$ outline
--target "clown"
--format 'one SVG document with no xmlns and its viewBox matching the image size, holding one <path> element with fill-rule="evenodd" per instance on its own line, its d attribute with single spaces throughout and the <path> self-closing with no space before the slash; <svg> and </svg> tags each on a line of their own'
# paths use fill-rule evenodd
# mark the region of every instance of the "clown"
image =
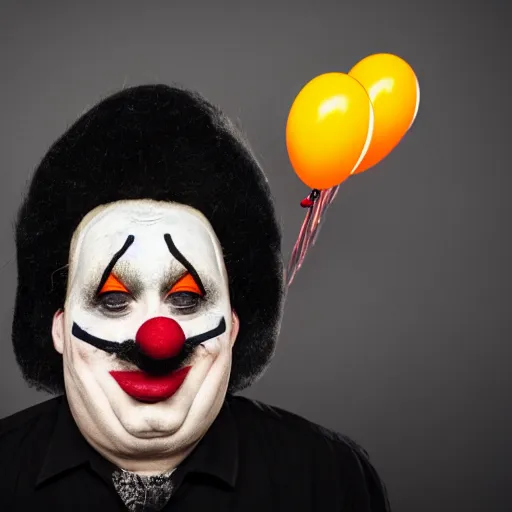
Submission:
<svg viewBox="0 0 512 512">
<path fill-rule="evenodd" d="M 347 438 L 328 431 L 290 413 L 236 395 L 261 375 L 272 359 L 279 330 L 284 293 L 281 237 L 267 180 L 243 138 L 221 112 L 196 93 L 162 85 L 128 88 L 108 97 L 78 119 L 50 149 L 35 172 L 16 224 L 18 283 L 12 335 L 16 357 L 27 383 L 58 396 L 0 421 L 0 503 L 7 510 L 145 510 L 267 510 L 380 512 L 389 510 L 385 489 L 363 450 Z"/>
</svg>

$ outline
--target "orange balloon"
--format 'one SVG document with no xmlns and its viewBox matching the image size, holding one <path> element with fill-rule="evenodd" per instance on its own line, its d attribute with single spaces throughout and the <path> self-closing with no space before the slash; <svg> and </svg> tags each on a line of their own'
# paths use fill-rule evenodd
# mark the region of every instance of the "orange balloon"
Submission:
<svg viewBox="0 0 512 512">
<path fill-rule="evenodd" d="M 374 116 L 374 125 L 371 143 L 363 159 L 353 173 L 358 174 L 372 167 L 386 157 L 396 146 L 407 132 L 414 121 L 418 110 L 420 95 L 418 80 L 413 70 L 409 64 L 396 55 L 383 53 L 371 55 L 360 61 L 350 70 L 349 75 L 356 79 L 364 86 L 368 93 L 373 106 Z"/>
<path fill-rule="evenodd" d="M 288 117 L 286 129 L 286 142 L 290 161 L 297 175 L 310 188 L 322 190 L 338 185 L 347 178 L 358 165 L 367 150 L 372 131 L 373 115 L 371 102 L 365 89 L 358 81 L 344 73 L 326 73 L 316 77 L 306 84 L 294 100 Z"/>
</svg>

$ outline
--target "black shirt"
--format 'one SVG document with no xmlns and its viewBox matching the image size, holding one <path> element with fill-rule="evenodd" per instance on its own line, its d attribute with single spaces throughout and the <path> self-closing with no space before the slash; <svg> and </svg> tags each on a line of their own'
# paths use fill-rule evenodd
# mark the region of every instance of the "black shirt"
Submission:
<svg viewBox="0 0 512 512">
<path fill-rule="evenodd" d="M 289 412 L 242 397 L 228 395 L 218 417 L 196 448 L 173 474 L 174 493 L 163 511 L 258 511 L 386 512 L 390 510 L 384 487 L 364 450 L 347 438 L 325 429 Z M 47 401 L 0 420 L 0 511 L 21 511 L 111 512 L 127 510 L 113 486 L 111 475 L 116 468 L 91 447 L 81 434 L 72 416 L 66 399 L 62 396 Z"/>
</svg>

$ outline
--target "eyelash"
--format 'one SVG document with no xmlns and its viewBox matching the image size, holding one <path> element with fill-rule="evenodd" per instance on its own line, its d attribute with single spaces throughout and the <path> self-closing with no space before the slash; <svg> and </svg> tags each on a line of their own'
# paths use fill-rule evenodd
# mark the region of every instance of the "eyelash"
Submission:
<svg viewBox="0 0 512 512">
<path fill-rule="evenodd" d="M 127 309 L 133 298 L 132 296 L 124 292 L 106 292 L 97 297 L 97 302 L 100 309 L 107 315 L 122 316 L 127 313 Z M 190 314 L 195 312 L 200 306 L 204 299 L 202 296 L 191 292 L 177 292 L 168 295 L 165 299 L 166 302 L 170 302 L 170 297 L 179 298 L 189 298 L 194 299 L 194 303 L 189 305 L 172 305 L 178 314 Z M 117 297 L 123 299 L 113 304 L 108 305 L 108 299 L 115 298 Z M 115 307 L 121 305 L 123 307 Z"/>
</svg>

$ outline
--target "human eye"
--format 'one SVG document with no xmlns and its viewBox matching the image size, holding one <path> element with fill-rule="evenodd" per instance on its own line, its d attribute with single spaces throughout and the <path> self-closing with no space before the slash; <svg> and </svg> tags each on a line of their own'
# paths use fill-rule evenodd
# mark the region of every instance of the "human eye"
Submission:
<svg viewBox="0 0 512 512">
<path fill-rule="evenodd" d="M 180 312 L 185 313 L 189 313 L 193 312 L 197 309 L 199 305 L 201 300 L 201 296 L 193 292 L 180 291 L 178 292 L 170 293 L 167 297 L 167 302 L 171 304 L 171 306 Z"/>
<path fill-rule="evenodd" d="M 118 314 L 126 312 L 130 304 L 131 300 L 130 295 L 124 292 L 108 292 L 100 295 L 97 300 L 99 306 L 104 312 L 112 314 Z"/>
</svg>

